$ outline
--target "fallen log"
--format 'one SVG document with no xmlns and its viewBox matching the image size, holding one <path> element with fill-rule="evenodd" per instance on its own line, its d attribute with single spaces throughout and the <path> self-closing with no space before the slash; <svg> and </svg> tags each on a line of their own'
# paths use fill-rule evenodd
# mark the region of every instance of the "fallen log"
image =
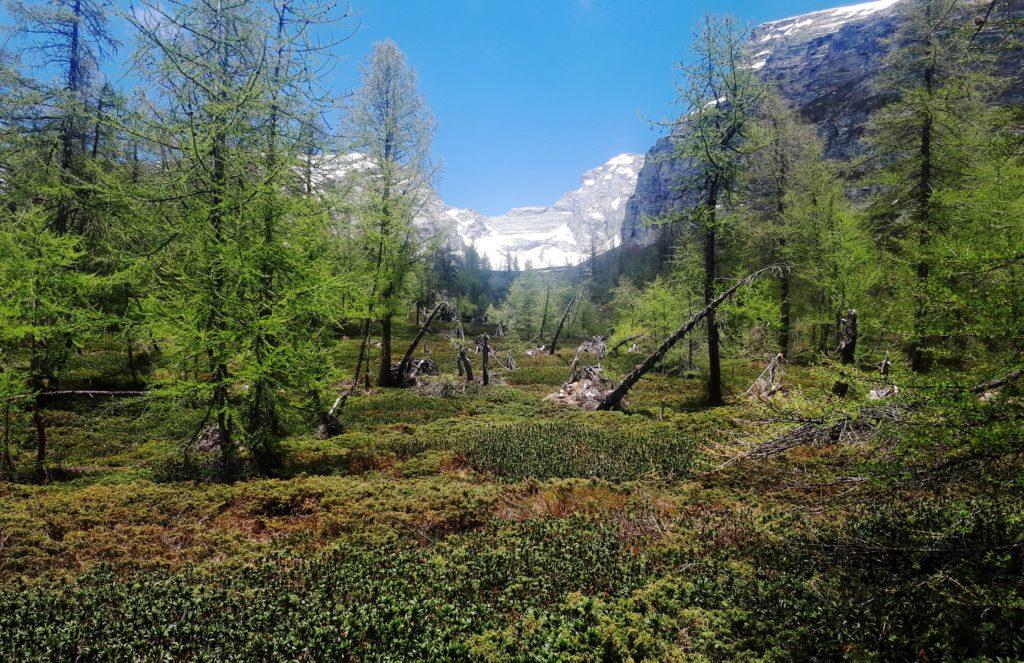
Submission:
<svg viewBox="0 0 1024 663">
<path fill-rule="evenodd" d="M 900 422 L 902 411 L 900 407 L 895 405 L 884 406 L 865 408 L 855 417 L 846 415 L 831 423 L 807 422 L 764 443 L 744 455 L 750 458 L 764 459 L 799 446 L 830 444 L 857 440 L 870 433 L 874 432 L 882 422 Z"/>
<path fill-rule="evenodd" d="M 976 394 L 981 394 L 1004 386 L 1024 376 L 1024 366 L 1008 373 L 1002 377 L 980 383 L 970 388 L 970 392 Z"/>
<path fill-rule="evenodd" d="M 722 293 L 709 304 L 696 314 L 684 325 L 663 341 L 661 345 L 640 364 L 635 367 L 622 381 L 617 387 L 602 400 L 596 409 L 601 410 L 610 410 L 619 407 L 625 395 L 639 379 L 660 362 L 672 347 L 695 328 L 708 314 L 734 295 L 740 288 L 768 274 L 777 275 L 790 268 L 785 264 L 776 264 L 761 269 L 747 276 Z"/>
<path fill-rule="evenodd" d="M 27 393 L 14 395 L 6 398 L 3 402 L 14 402 L 34 398 L 47 401 L 62 397 L 85 396 L 93 398 L 99 397 L 112 398 L 146 396 L 152 392 L 145 390 L 61 390 L 47 391 L 45 390 L 33 393 Z"/>
</svg>

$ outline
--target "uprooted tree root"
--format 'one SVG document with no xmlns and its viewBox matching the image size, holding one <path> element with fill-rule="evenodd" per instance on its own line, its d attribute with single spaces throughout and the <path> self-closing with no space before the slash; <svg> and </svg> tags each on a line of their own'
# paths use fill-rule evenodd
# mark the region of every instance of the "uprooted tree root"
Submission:
<svg viewBox="0 0 1024 663">
<path fill-rule="evenodd" d="M 570 405 L 585 410 L 596 410 L 600 404 L 616 387 L 616 383 L 603 375 L 603 371 L 600 365 L 575 368 L 567 381 L 562 384 L 558 392 L 546 396 L 544 400 L 566 405 Z"/>
</svg>

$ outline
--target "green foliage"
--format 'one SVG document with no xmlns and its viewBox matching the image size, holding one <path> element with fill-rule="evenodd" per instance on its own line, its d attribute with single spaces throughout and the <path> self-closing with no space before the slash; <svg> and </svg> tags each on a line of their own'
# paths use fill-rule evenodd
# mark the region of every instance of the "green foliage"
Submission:
<svg viewBox="0 0 1024 663">
<path fill-rule="evenodd" d="M 46 216 L 40 207 L 17 212 L 5 211 L 0 219 L 0 251 L 5 257 L 0 267 L 0 347 L 7 356 L 4 363 L 11 369 L 18 368 L 26 372 L 36 390 L 46 385 L 55 387 L 70 354 L 86 333 L 93 329 L 99 318 L 90 305 L 90 296 L 98 284 L 96 279 L 80 271 L 83 255 L 78 237 L 58 235 L 49 229 Z M 15 363 L 15 357 L 23 357 L 28 361 Z"/>
<path fill-rule="evenodd" d="M 693 444 L 668 426 L 634 424 L 610 429 L 595 422 L 566 421 L 538 423 L 521 422 L 478 429 L 466 435 L 454 436 L 450 448 L 464 455 L 470 464 L 481 471 L 489 472 L 505 480 L 515 481 L 527 478 L 543 479 L 573 477 L 593 477 L 613 481 L 627 481 L 650 477 L 669 479 L 683 478 L 687 473 L 693 453 Z"/>
<path fill-rule="evenodd" d="M 613 526 L 583 519 L 533 521 L 497 527 L 441 543 L 427 554 L 416 545 L 394 542 L 381 546 L 344 545 L 309 560 L 271 558 L 252 566 L 229 569 L 215 575 L 193 571 L 120 580 L 101 569 L 71 586 L 47 586 L 4 593 L 0 601 L 0 652 L 15 653 L 20 660 L 78 657 L 269 659 L 454 660 L 468 656 L 466 636 L 500 624 L 526 608 L 556 602 L 570 591 L 617 594 L 649 578 L 649 566 L 625 547 Z"/>
</svg>

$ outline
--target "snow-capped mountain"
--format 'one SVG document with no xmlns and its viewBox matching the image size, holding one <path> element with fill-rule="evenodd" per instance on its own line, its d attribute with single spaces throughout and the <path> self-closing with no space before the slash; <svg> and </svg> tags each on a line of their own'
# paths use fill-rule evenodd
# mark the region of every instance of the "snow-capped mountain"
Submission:
<svg viewBox="0 0 1024 663">
<path fill-rule="evenodd" d="M 510 262 L 524 269 L 527 265 L 539 268 L 580 264 L 588 259 L 592 251 L 599 253 L 618 245 L 626 202 L 635 190 L 637 176 L 644 163 L 644 155 L 622 154 L 583 174 L 579 188 L 564 195 L 551 205 L 514 208 L 498 216 L 486 216 L 469 209 L 430 205 L 421 214 L 424 222 L 431 222 L 441 228 L 448 219 L 452 229 L 466 246 L 471 245 L 496 268 L 503 268 Z"/>
<path fill-rule="evenodd" d="M 495 268 L 505 268 L 509 263 L 520 268 L 532 267 L 539 268 L 575 265 L 586 261 L 592 252 L 599 253 L 619 245 L 626 201 L 634 194 L 638 175 L 646 158 L 640 154 L 621 154 L 582 175 L 579 188 L 565 194 L 551 205 L 514 208 L 498 216 L 487 216 L 474 210 L 450 206 L 432 191 L 424 190 L 415 221 L 428 233 L 444 233 L 448 241 L 462 249 L 471 246 Z M 358 190 L 358 177 L 349 179 L 372 168 L 366 155 L 351 153 L 327 157 L 318 169 L 323 184 L 345 185 L 349 181 Z"/>
</svg>

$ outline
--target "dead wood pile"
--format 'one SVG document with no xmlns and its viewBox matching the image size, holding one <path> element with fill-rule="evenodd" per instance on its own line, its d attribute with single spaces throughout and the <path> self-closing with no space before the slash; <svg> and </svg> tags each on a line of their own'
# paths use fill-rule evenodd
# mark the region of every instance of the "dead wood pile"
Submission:
<svg viewBox="0 0 1024 663">
<path fill-rule="evenodd" d="M 567 381 L 562 384 L 558 392 L 547 396 L 544 400 L 566 405 L 571 405 L 586 410 L 596 410 L 599 405 L 615 387 L 616 383 L 603 375 L 603 371 L 600 365 L 576 367 Z"/>
</svg>

